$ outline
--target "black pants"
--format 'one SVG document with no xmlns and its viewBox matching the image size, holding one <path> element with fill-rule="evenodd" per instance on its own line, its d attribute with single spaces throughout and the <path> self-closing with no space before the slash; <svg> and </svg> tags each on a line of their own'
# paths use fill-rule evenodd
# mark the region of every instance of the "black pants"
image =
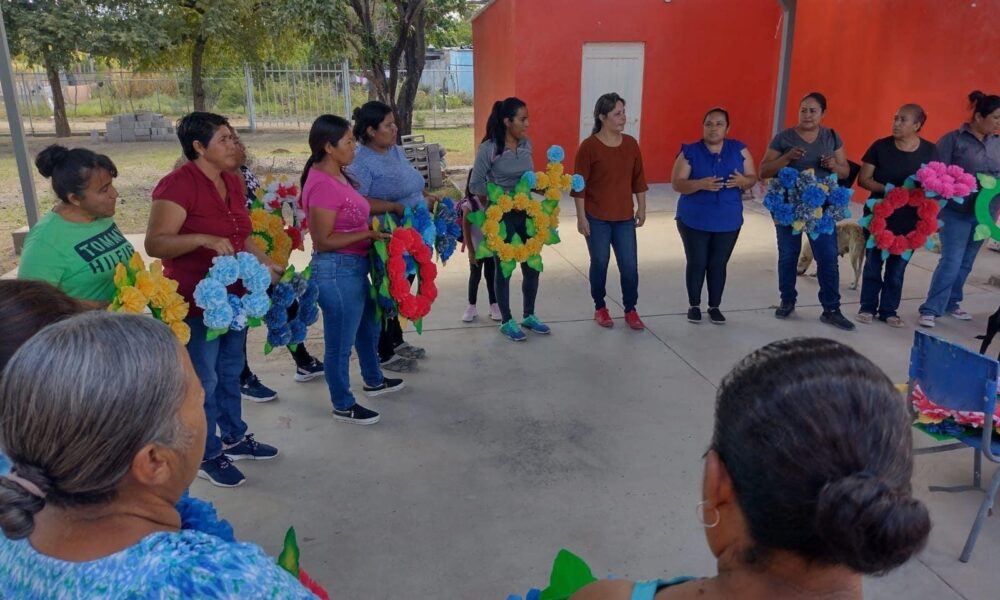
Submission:
<svg viewBox="0 0 1000 600">
<path fill-rule="evenodd" d="M 470 274 L 468 288 L 468 301 L 470 305 L 476 305 L 480 281 L 485 273 L 486 284 L 490 305 L 497 303 L 495 288 L 495 281 L 496 261 L 496 257 L 489 257 L 478 261 L 474 264 L 470 263 Z"/>
<path fill-rule="evenodd" d="M 690 228 L 677 219 L 677 227 L 683 242 L 687 262 L 686 267 L 686 283 L 689 302 L 689 306 L 700 306 L 702 289 L 707 277 L 708 299 L 708 308 L 716 308 L 720 306 L 726 279 L 727 264 L 735 246 L 740 230 L 725 232 L 710 232 Z"/>
<path fill-rule="evenodd" d="M 378 352 L 380 362 L 384 362 L 393 357 L 395 348 L 404 343 L 402 328 L 398 318 L 392 318 L 390 319 L 383 319 L 378 344 Z"/>
<path fill-rule="evenodd" d="M 539 279 L 540 273 L 525 263 L 521 263 L 523 304 L 523 315 L 526 317 L 535 313 L 535 303 L 539 286 Z M 510 307 L 510 279 L 504 276 L 497 257 L 495 273 L 495 285 L 496 299 L 499 306 L 504 324 L 513 318 Z M 514 212 L 504 215 L 503 220 L 510 240 L 516 232 L 524 240 L 528 240 L 526 225 L 526 214 L 518 212 Z"/>
</svg>

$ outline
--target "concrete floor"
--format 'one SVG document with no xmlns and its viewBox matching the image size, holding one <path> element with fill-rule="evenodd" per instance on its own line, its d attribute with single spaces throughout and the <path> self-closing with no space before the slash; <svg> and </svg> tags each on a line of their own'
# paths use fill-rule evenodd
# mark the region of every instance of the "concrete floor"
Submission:
<svg viewBox="0 0 1000 600">
<path fill-rule="evenodd" d="M 221 514 L 234 524 L 238 537 L 277 553 L 287 526 L 297 527 L 304 567 L 338 599 L 444 597 L 460 599 L 502 599 L 546 584 L 551 561 L 561 546 L 585 557 L 597 575 L 639 578 L 714 574 L 715 567 L 693 509 L 700 498 L 701 459 L 711 433 L 715 386 L 737 359 L 767 342 L 790 336 L 826 336 L 848 343 L 874 360 L 897 382 L 905 381 L 913 327 L 897 330 L 876 322 L 848 334 L 820 324 L 815 278 L 799 278 L 799 307 L 793 319 L 776 321 L 770 308 L 777 300 L 774 229 L 760 205 L 748 205 L 746 223 L 731 262 L 724 304 L 727 326 L 687 323 L 683 253 L 673 220 L 675 199 L 666 186 L 653 186 L 647 223 L 639 235 L 641 279 L 639 308 L 649 330 L 635 333 L 624 326 L 616 270 L 609 275 L 609 302 L 616 327 L 605 331 L 594 324 L 587 280 L 588 258 L 584 240 L 576 233 L 572 202 L 563 201 L 563 243 L 546 249 L 537 313 L 553 327 L 553 334 L 515 345 L 500 336 L 492 322 L 460 323 L 468 272 L 463 254 L 439 272 L 439 297 L 420 337 L 410 332 L 407 339 L 428 349 L 419 371 L 405 376 L 407 390 L 366 403 L 383 413 L 375 427 L 354 427 L 332 421 L 325 382 L 296 383 L 286 351 L 262 355 L 263 332 L 252 332 L 251 363 L 262 380 L 281 394 L 270 404 L 244 404 L 244 417 L 260 440 L 277 445 L 283 454 L 273 463 L 239 464 L 249 479 L 244 487 L 226 491 L 196 480 L 191 492 L 215 502 Z M 984 599 L 997 598 L 1000 572 L 992 565 L 1000 547 L 1000 522 L 988 519 L 969 564 L 957 560 L 982 495 L 928 493 L 928 484 L 964 484 L 971 476 L 971 451 L 917 457 L 914 484 L 917 495 L 928 504 L 935 526 L 924 553 L 887 577 L 865 581 L 867 599 Z M 976 317 L 970 324 L 944 317 L 933 333 L 973 347 L 1000 295 L 984 281 L 1000 269 L 1000 254 L 983 250 L 968 286 L 964 307 Z M 921 251 L 908 268 L 901 315 L 912 325 L 938 256 Z M 848 289 L 850 267 L 841 261 L 844 313 L 856 313 L 859 293 Z M 322 333 L 319 325 L 310 332 L 309 349 L 322 355 Z M 917 433 L 918 447 L 933 443 Z"/>
</svg>

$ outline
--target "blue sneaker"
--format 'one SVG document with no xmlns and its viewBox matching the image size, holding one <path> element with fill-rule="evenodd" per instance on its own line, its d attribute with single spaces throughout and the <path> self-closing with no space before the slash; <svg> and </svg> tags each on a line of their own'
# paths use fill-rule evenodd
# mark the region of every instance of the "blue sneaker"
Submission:
<svg viewBox="0 0 1000 600">
<path fill-rule="evenodd" d="M 512 319 L 500 325 L 500 331 L 513 341 L 517 342 L 524 341 L 526 337 L 525 333 L 521 330 L 520 326 Z"/>
<path fill-rule="evenodd" d="M 278 450 L 274 447 L 266 444 L 260 443 L 254 440 L 253 434 L 247 434 L 244 439 L 228 447 L 224 448 L 223 452 L 226 457 L 232 461 L 247 459 L 252 460 L 267 460 L 275 458 L 278 454 Z"/>
<path fill-rule="evenodd" d="M 241 397 L 245 400 L 261 403 L 271 401 L 277 398 L 277 392 L 261 383 L 256 375 L 251 375 L 245 382 L 241 383 Z"/>
<path fill-rule="evenodd" d="M 521 322 L 521 326 L 530 330 L 538 334 L 548 334 L 552 331 L 547 325 L 543 323 L 534 315 L 529 315 Z"/>
<path fill-rule="evenodd" d="M 207 480 L 214 485 L 220 487 L 236 487 L 242 485 L 245 481 L 245 477 L 241 472 L 224 453 L 217 457 L 202 461 L 197 474 L 198 477 Z"/>
</svg>

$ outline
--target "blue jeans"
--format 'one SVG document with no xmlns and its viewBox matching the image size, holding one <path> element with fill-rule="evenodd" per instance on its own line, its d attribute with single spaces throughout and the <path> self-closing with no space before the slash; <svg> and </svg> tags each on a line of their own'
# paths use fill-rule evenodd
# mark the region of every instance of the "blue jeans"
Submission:
<svg viewBox="0 0 1000 600">
<path fill-rule="evenodd" d="M 860 298 L 860 304 L 859 313 L 868 313 L 876 316 L 883 321 L 891 317 L 896 316 L 901 298 L 905 270 L 908 262 L 898 255 L 891 255 L 883 261 L 881 248 L 871 248 L 866 250 L 866 254 Z"/>
<path fill-rule="evenodd" d="M 817 273 L 819 288 L 818 299 L 825 312 L 835 311 L 840 309 L 839 273 L 837 239 L 835 234 L 825 234 L 809 240 L 817 266 Z M 778 250 L 778 279 L 781 302 L 795 303 L 797 298 L 796 283 L 798 262 L 803 237 L 809 238 L 806 234 L 795 234 L 790 226 L 775 225 Z"/>
<path fill-rule="evenodd" d="M 940 316 L 957 309 L 963 298 L 963 288 L 983 241 L 974 241 L 973 236 L 977 221 L 975 215 L 959 213 L 946 206 L 940 212 L 938 217 L 944 224 L 939 231 L 941 250 L 939 261 L 934 271 L 926 300 L 919 308 L 919 314 L 924 315 Z"/>
<path fill-rule="evenodd" d="M 222 452 L 224 443 L 231 444 L 240 441 L 249 429 L 241 416 L 240 375 L 244 365 L 246 331 L 230 331 L 212 341 L 206 341 L 207 329 L 201 317 L 190 317 L 185 320 L 191 330 L 191 338 L 187 345 L 187 350 L 194 369 L 200 380 L 203 388 L 207 430 L 204 459 L 217 458 Z M 217 427 L 221 432 L 221 439 L 217 432 Z"/>
<path fill-rule="evenodd" d="M 376 319 L 374 301 L 370 295 L 371 285 L 368 277 L 369 257 L 335 252 L 314 253 L 311 263 L 312 275 L 319 287 L 319 305 L 322 311 L 325 347 L 325 376 L 334 408 L 338 410 L 347 410 L 356 403 L 350 389 L 349 365 L 352 347 L 356 348 L 364 382 L 370 386 L 380 385 L 384 378 L 380 368 L 377 350 L 380 326 Z"/>
<path fill-rule="evenodd" d="M 590 230 L 590 235 L 586 237 L 590 258 L 589 277 L 592 297 L 595 304 L 595 309 L 605 308 L 607 272 L 612 248 L 613 248 L 620 275 L 620 281 L 625 312 L 635 311 L 638 297 L 638 277 L 636 228 L 634 219 L 619 221 L 607 221 L 586 215 Z"/>
</svg>

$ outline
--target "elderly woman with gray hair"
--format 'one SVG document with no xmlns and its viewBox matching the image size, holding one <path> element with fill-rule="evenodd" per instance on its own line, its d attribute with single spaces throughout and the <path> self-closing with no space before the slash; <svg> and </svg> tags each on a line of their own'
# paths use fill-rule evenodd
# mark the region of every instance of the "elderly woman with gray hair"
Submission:
<svg viewBox="0 0 1000 600">
<path fill-rule="evenodd" d="M 182 514 L 184 492 L 194 479 L 200 463 L 206 431 L 202 389 L 188 356 L 167 327 L 147 317 L 93 312 L 74 316 L 49 326 L 29 339 L 11 358 L 0 379 L 0 446 L 12 463 L 12 473 L 0 478 L 0 561 L 0 598 L 248 597 L 311 598 L 315 597 L 255 545 L 232 542 L 230 529 L 209 518 Z"/>
</svg>

